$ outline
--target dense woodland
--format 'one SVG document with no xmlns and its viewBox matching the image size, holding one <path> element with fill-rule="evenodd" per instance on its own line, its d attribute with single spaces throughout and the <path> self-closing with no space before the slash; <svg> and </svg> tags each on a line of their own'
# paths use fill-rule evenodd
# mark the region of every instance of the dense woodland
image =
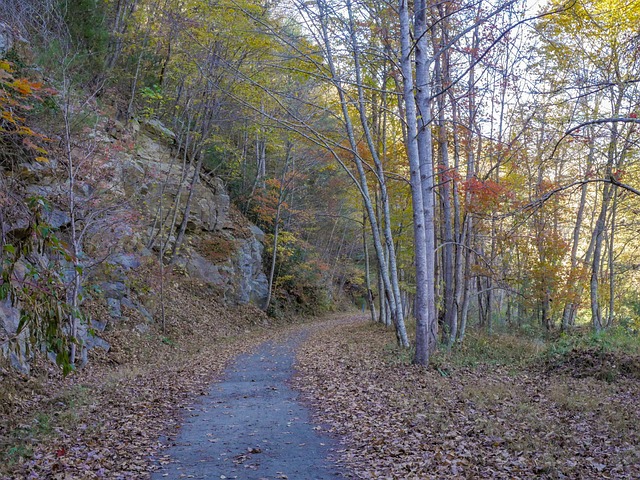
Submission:
<svg viewBox="0 0 640 480">
<path fill-rule="evenodd" d="M 72 192 L 79 173 L 70 153 L 93 116 L 110 110 L 124 126 L 141 118 L 157 120 L 172 131 L 186 170 L 222 177 L 237 207 L 267 232 L 268 311 L 275 315 L 294 304 L 310 312 L 329 308 L 346 293 L 360 308 L 365 302 L 373 320 L 395 327 L 399 345 L 415 347 L 415 362 L 426 365 L 439 343 L 450 346 L 463 341 L 471 324 L 483 329 L 522 328 L 569 331 L 587 323 L 596 332 L 613 327 L 636 332 L 639 312 L 636 211 L 640 194 L 637 175 L 640 50 L 640 5 L 636 0 L 552 2 L 535 5 L 523 1 L 435 2 L 279 2 L 174 0 L 5 0 L 0 4 L 3 24 L 17 39 L 0 64 L 2 124 L 2 295 L 22 300 L 25 316 L 49 342 L 69 344 L 83 315 L 78 294 L 84 271 L 80 259 L 87 219 L 71 193 L 67 201 L 73 223 L 67 240 L 61 242 L 40 217 L 41 199 L 10 194 L 20 190 L 14 172 L 25 159 L 44 163 L 58 153 Z M 70 279 L 34 272 L 31 283 L 13 278 L 18 260 L 33 248 L 57 250 L 75 270 Z M 168 265 L 182 244 L 188 212 L 177 212 L 171 234 L 177 238 L 170 248 L 159 233 L 148 240 Z M 18 240 L 5 235 L 5 224 L 31 211 L 30 234 Z M 415 320 L 415 340 L 410 341 L 405 324 Z M 58 296 L 43 295 L 37 284 L 47 284 Z"/>
<path fill-rule="evenodd" d="M 232 359 L 266 341 L 310 337 L 299 345 L 294 385 L 314 408 L 314 431 L 327 427 L 345 440 L 338 462 L 353 478 L 640 478 L 640 261 L 640 128 L 640 0 L 306 1 L 205 0 L 0 0 L 0 411 L 0 478 L 146 478 L 167 462 L 157 438 L 172 442 L 180 425 L 179 410 L 203 395 Z M 249 240 L 255 244 L 266 294 L 257 306 L 234 306 L 229 289 L 217 290 L 185 267 L 188 256 L 223 262 Z M 209 198 L 227 202 L 225 229 L 191 225 L 205 189 Z M 145 149 L 158 172 L 122 166 Z M 259 457 L 255 446 L 242 445 L 238 463 Z M 311 326 L 302 318 L 350 310 Z M 29 374 L 12 368 L 19 354 L 33 365 Z M 116 316 L 106 294 L 118 297 Z M 87 354 L 87 338 L 98 346 Z"/>
</svg>

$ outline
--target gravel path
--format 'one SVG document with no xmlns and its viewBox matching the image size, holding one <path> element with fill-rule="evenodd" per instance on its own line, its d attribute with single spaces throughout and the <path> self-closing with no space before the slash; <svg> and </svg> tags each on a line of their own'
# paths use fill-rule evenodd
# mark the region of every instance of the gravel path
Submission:
<svg viewBox="0 0 640 480">
<path fill-rule="evenodd" d="M 311 419 L 309 410 L 298 401 L 298 394 L 287 385 L 293 373 L 296 347 L 305 339 L 305 333 L 299 333 L 281 343 L 266 343 L 255 354 L 239 356 L 227 370 L 223 380 L 213 385 L 209 393 L 185 412 L 185 421 L 173 445 L 166 452 L 171 458 L 171 462 L 152 475 L 152 480 L 192 478 L 197 479 L 265 479 L 318 480 L 343 478 L 340 469 L 329 460 L 338 445 L 336 440 L 325 435 Z"/>
</svg>

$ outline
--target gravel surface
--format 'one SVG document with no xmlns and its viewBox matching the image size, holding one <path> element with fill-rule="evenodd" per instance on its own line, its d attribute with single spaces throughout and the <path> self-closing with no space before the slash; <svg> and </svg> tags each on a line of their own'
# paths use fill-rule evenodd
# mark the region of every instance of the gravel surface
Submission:
<svg viewBox="0 0 640 480">
<path fill-rule="evenodd" d="M 281 343 L 265 343 L 253 354 L 239 356 L 227 370 L 222 381 L 213 385 L 208 395 L 186 410 L 184 423 L 175 439 L 167 439 L 171 446 L 165 452 L 172 460 L 152 475 L 152 480 L 189 478 L 200 479 L 288 479 L 292 480 L 344 478 L 340 468 L 330 461 L 339 445 L 337 440 L 324 434 L 321 426 L 313 423 L 309 410 L 299 401 L 297 392 L 287 385 L 294 372 L 295 349 L 305 340 L 306 333 L 297 333 Z"/>
</svg>

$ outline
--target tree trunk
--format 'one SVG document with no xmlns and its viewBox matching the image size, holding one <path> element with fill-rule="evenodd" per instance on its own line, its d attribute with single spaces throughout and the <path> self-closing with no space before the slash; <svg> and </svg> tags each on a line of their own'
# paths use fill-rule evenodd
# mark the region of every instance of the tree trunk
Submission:
<svg viewBox="0 0 640 480">
<path fill-rule="evenodd" d="M 413 68 L 411 59 L 412 49 L 408 0 L 399 0 L 399 13 L 401 48 L 401 67 L 403 75 L 403 97 L 407 128 L 406 147 L 410 170 L 410 179 L 413 209 L 416 276 L 416 299 L 415 306 L 416 328 L 416 347 L 414 363 L 426 366 L 435 343 L 430 340 L 437 334 L 434 327 L 435 319 L 434 258 L 433 191 L 427 186 L 433 182 L 430 147 L 426 148 L 425 141 L 430 135 L 428 121 L 430 117 L 429 104 L 426 41 L 426 8 L 424 0 L 421 0 L 421 6 L 416 8 L 415 16 L 417 26 L 415 34 L 418 39 L 416 46 L 416 81 L 419 95 L 418 100 L 414 96 Z M 420 109 L 421 122 L 418 122 L 418 105 Z M 432 200 L 424 199 L 425 193 Z M 425 211 L 425 205 L 429 207 L 431 211 Z M 419 128 L 421 132 L 419 141 Z"/>
<path fill-rule="evenodd" d="M 365 264 L 365 279 L 367 294 L 367 300 L 372 322 L 376 323 L 376 312 L 371 283 L 370 274 L 370 266 L 368 246 L 366 231 L 366 213 L 363 208 L 362 235 L 363 245 Z"/>
<path fill-rule="evenodd" d="M 615 289 L 614 246 L 618 197 L 617 186 L 613 186 L 613 202 L 611 215 L 610 234 L 608 250 L 609 289 L 609 308 L 606 326 L 609 327 L 613 326 L 615 315 Z"/>
<path fill-rule="evenodd" d="M 171 261 L 174 261 L 177 253 L 184 240 L 192 204 L 192 200 L 196 185 L 199 181 L 199 177 L 202 166 L 203 155 L 198 151 L 196 164 L 194 170 L 193 176 L 190 183 L 190 188 L 183 213 L 183 217 L 181 223 L 177 237 L 172 249 L 171 256 Z"/>
<path fill-rule="evenodd" d="M 287 170 L 288 168 L 292 145 L 287 141 L 287 150 L 281 178 L 280 187 L 274 222 L 274 230 L 273 249 L 270 269 L 268 283 L 268 289 L 267 298 L 263 307 L 265 311 L 268 311 L 271 302 L 277 257 L 277 251 L 279 236 L 281 211 L 285 198 L 285 183 Z"/>
<path fill-rule="evenodd" d="M 579 297 L 579 283 L 576 278 L 578 263 L 578 250 L 581 230 L 587 196 L 587 185 L 586 183 L 581 186 L 580 198 L 572 238 L 572 244 L 570 260 L 570 269 L 567 284 L 567 291 L 569 296 L 569 300 L 565 305 L 563 310 L 562 325 L 562 331 L 566 332 L 573 323 L 576 314 Z M 590 134 L 590 148 L 587 162 L 586 171 L 590 170 L 595 150 L 594 137 Z"/>
<path fill-rule="evenodd" d="M 358 111 L 367 144 L 375 165 L 378 180 L 383 211 L 383 221 L 385 242 L 387 246 L 387 256 L 390 276 L 398 318 L 397 323 L 404 325 L 404 312 L 399 284 L 397 263 L 391 227 L 391 216 L 384 169 L 370 130 L 365 109 L 366 103 L 363 90 L 359 47 L 357 41 L 355 24 L 350 0 L 345 0 L 349 17 L 349 27 L 354 63 L 358 96 Z"/>
<path fill-rule="evenodd" d="M 443 235 L 442 256 L 442 273 L 444 296 L 444 326 L 443 339 L 450 345 L 455 339 L 457 328 L 457 308 L 455 296 L 454 236 L 453 232 L 451 206 L 451 181 L 452 177 L 449 168 L 449 145 L 447 135 L 445 119 L 445 94 L 441 93 L 437 98 L 438 110 L 439 191 L 442 214 L 442 231 Z M 435 60 L 436 82 L 442 93 L 446 87 L 445 82 L 448 78 L 448 56 L 445 52 Z M 442 5 L 439 5 L 442 20 L 440 47 L 443 48 L 447 41 L 446 34 L 447 23 L 446 16 L 442 10 Z"/>
</svg>

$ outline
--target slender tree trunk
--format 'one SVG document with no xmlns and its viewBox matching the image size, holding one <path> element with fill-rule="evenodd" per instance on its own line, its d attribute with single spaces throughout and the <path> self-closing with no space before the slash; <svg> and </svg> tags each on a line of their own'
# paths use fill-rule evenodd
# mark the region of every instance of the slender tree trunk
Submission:
<svg viewBox="0 0 640 480">
<path fill-rule="evenodd" d="M 576 315 L 579 296 L 579 283 L 576 278 L 578 265 L 578 250 L 581 230 L 587 196 L 587 190 L 588 186 L 586 183 L 581 186 L 580 197 L 572 238 L 572 242 L 569 277 L 567 283 L 567 290 L 569 294 L 569 300 L 565 305 L 563 310 L 562 325 L 562 331 L 566 332 L 573 323 L 573 319 Z M 590 143 L 586 171 L 590 170 L 595 152 L 594 136 L 590 134 Z"/>
<path fill-rule="evenodd" d="M 398 270 L 391 226 L 391 216 L 385 174 L 379 154 L 370 130 L 365 109 L 366 103 L 363 90 L 359 48 L 356 36 L 356 29 L 350 0 L 345 0 L 349 17 L 349 27 L 354 63 L 358 96 L 358 111 L 367 144 L 375 165 L 378 180 L 383 211 L 383 220 L 385 242 L 387 246 L 389 271 L 394 297 L 396 303 L 397 323 L 404 327 L 404 312 L 398 278 Z M 406 336 L 405 332 L 400 336 Z"/>
<path fill-rule="evenodd" d="M 419 351 L 416 346 L 416 359 L 424 357 L 426 365 L 429 356 L 437 347 L 438 329 L 435 296 L 435 269 L 436 265 L 435 252 L 436 248 L 435 221 L 434 175 L 431 124 L 432 119 L 431 108 L 431 84 L 429 66 L 432 60 L 428 52 L 428 41 L 426 20 L 427 10 L 427 0 L 419 0 L 415 6 L 414 31 L 416 39 L 415 46 L 415 72 L 416 92 L 415 99 L 417 110 L 419 114 L 417 118 L 417 143 L 419 155 L 420 177 L 422 192 L 425 238 L 425 249 L 424 253 L 426 262 L 425 291 L 425 298 L 427 317 L 427 330 L 426 347 L 428 352 Z"/>
<path fill-rule="evenodd" d="M 460 315 L 460 328 L 458 336 L 459 342 L 463 342 L 465 337 L 471 297 L 471 279 L 470 275 L 471 261 L 471 252 L 470 249 L 465 251 L 464 256 L 464 275 L 462 293 L 462 303 Z M 465 239 L 463 243 L 464 245 L 471 246 L 471 232 L 473 228 L 472 224 L 473 218 L 468 214 L 466 215 L 464 224 L 463 233 Z"/>
<path fill-rule="evenodd" d="M 391 320 L 388 313 L 388 309 L 387 304 L 386 297 L 384 293 L 384 282 L 381 274 L 378 270 L 377 280 L 378 279 L 379 308 L 379 322 L 387 326 L 391 326 Z"/>
<path fill-rule="evenodd" d="M 141 69 L 143 55 L 148 45 L 149 39 L 151 33 L 152 23 L 148 21 L 142 43 L 141 49 L 138 55 L 134 76 L 132 82 L 129 103 L 127 109 L 127 117 L 124 121 L 129 122 L 133 118 L 135 98 L 136 96 Z M 159 1 L 156 1 L 152 7 L 153 12 L 158 12 Z"/>
<path fill-rule="evenodd" d="M 444 296 L 444 328 L 443 337 L 450 346 L 455 339 L 457 328 L 457 308 L 455 296 L 454 236 L 453 232 L 451 206 L 451 176 L 449 161 L 449 146 L 445 118 L 445 93 L 437 96 L 438 114 L 438 136 L 440 201 L 442 214 L 442 231 L 443 235 L 442 256 L 442 273 Z M 442 92 L 446 89 L 445 79 L 448 79 L 448 56 L 445 52 L 436 59 L 436 83 Z M 442 5 L 440 5 L 442 38 L 440 43 L 442 49 L 447 42 L 446 32 L 447 26 L 446 16 L 442 10 Z"/>
<path fill-rule="evenodd" d="M 453 129 L 455 177 L 453 181 L 453 224 L 454 230 L 453 234 L 456 242 L 455 251 L 455 275 L 454 280 L 455 290 L 454 294 L 455 304 L 455 312 L 456 318 L 452 325 L 452 330 L 448 341 L 449 349 L 455 342 L 458 335 L 458 326 L 460 318 L 460 307 L 462 303 L 463 291 L 463 276 L 464 242 L 461 221 L 462 217 L 458 184 L 457 175 L 460 170 L 460 147 L 458 131 L 458 106 L 454 103 L 453 95 L 450 91 L 450 99 L 452 103 L 452 109 Z"/>
<path fill-rule="evenodd" d="M 280 187 L 274 222 L 274 229 L 273 248 L 268 283 L 268 289 L 267 298 L 263 307 L 266 312 L 268 310 L 270 305 L 273 291 L 273 287 L 277 258 L 277 252 L 279 237 L 281 210 L 286 196 L 285 187 L 286 175 L 290 159 L 292 146 L 290 142 L 287 142 L 287 150 L 280 183 Z"/>
<path fill-rule="evenodd" d="M 609 282 L 609 309 L 606 327 L 610 327 L 613 325 L 615 316 L 615 282 L 614 247 L 618 198 L 617 186 L 613 186 L 613 203 L 612 207 L 610 231 L 608 258 Z"/>
<path fill-rule="evenodd" d="M 346 225 L 343 231 L 343 234 L 340 241 L 336 255 L 335 255 L 329 279 L 329 288 L 333 293 L 333 283 L 335 275 L 338 265 L 341 261 L 342 251 L 345 245 L 346 236 L 350 226 Z"/>
<path fill-rule="evenodd" d="M 174 261 L 177 253 L 183 242 L 186 231 L 192 205 L 193 196 L 196 185 L 199 181 L 200 172 L 202 167 L 203 157 L 202 152 L 198 152 L 192 179 L 191 178 L 189 193 L 186 202 L 181 223 L 176 240 L 173 246 L 171 254 L 171 261 Z"/>
<path fill-rule="evenodd" d="M 122 51 L 123 36 L 126 32 L 128 25 L 127 19 L 134 13 L 137 4 L 137 0 L 129 1 L 119 0 L 117 5 L 114 23 L 111 34 L 112 40 L 110 47 L 111 52 L 105 63 L 106 69 L 108 71 L 112 70 L 117 62 Z"/>
<path fill-rule="evenodd" d="M 71 365 L 75 364 L 77 356 L 77 350 L 78 322 L 79 296 L 81 288 L 81 276 L 82 268 L 80 261 L 82 250 L 78 236 L 77 218 L 75 189 L 77 172 L 72 152 L 71 123 L 71 109 L 70 100 L 71 90 L 70 80 L 65 71 L 63 82 L 62 98 L 63 102 L 64 141 L 68 186 L 67 198 L 69 203 L 69 209 L 71 245 L 73 256 L 71 261 L 73 266 L 71 288 L 67 295 L 67 301 L 71 309 L 69 316 L 69 332 L 72 340 L 69 360 Z"/>
<path fill-rule="evenodd" d="M 363 207 L 362 230 L 362 235 L 363 247 L 365 263 L 365 281 L 367 293 L 367 300 L 372 322 L 376 323 L 376 312 L 375 305 L 371 283 L 370 272 L 370 265 L 368 245 L 366 231 L 366 212 Z"/>
<path fill-rule="evenodd" d="M 595 332 L 600 332 L 604 326 L 601 312 L 599 296 L 599 286 L 602 256 L 602 247 L 604 239 L 609 205 L 616 191 L 616 186 L 610 183 L 606 183 L 603 188 L 603 195 L 601 209 L 596 224 L 592 239 L 594 244 L 590 285 L 590 300 L 592 316 L 592 326 Z M 614 165 L 620 166 L 621 158 L 616 161 L 618 142 L 618 125 L 614 122 L 611 127 L 611 135 L 608 147 L 605 177 L 608 179 L 612 179 Z M 620 94 L 617 98 L 613 107 L 613 115 L 619 115 L 623 96 Z"/>
<path fill-rule="evenodd" d="M 590 282 L 590 300 L 592 316 L 592 327 L 596 333 L 600 332 L 603 327 L 599 298 L 599 280 L 601 264 L 601 258 L 602 246 L 605 228 L 605 223 L 608 207 L 611 197 L 611 185 L 605 183 L 601 208 L 593 235 L 594 241 L 594 251 L 591 266 L 592 266 Z"/>
<path fill-rule="evenodd" d="M 430 157 L 424 146 L 425 130 L 428 130 L 429 110 L 422 110 L 426 106 L 419 102 L 422 121 L 418 124 L 418 107 L 414 93 L 411 32 L 408 0 L 399 0 L 399 13 L 401 48 L 401 68 L 403 76 L 403 96 L 407 128 L 406 147 L 409 162 L 414 226 L 414 240 L 416 272 L 416 299 L 415 306 L 416 328 L 416 348 L 414 363 L 427 366 L 433 345 L 430 340 L 433 334 L 435 318 L 435 302 L 433 248 L 433 210 L 425 213 L 425 205 L 433 206 L 423 198 L 425 192 L 432 197 L 432 190 L 423 187 L 429 180 L 433 182 L 428 163 Z M 423 1 L 420 8 L 416 6 L 416 22 L 421 27 L 414 33 L 419 40 L 416 45 L 416 82 L 418 86 L 418 91 L 423 90 L 419 100 L 424 100 L 425 96 L 424 89 L 428 89 L 428 77 L 425 77 L 426 69 L 425 20 L 426 9 Z M 422 143 L 418 141 L 419 128 L 423 130 L 421 137 Z M 417 72 L 420 63 L 420 76 Z M 428 90 L 426 96 L 428 108 Z M 422 155 L 427 155 L 426 161 Z M 429 221 L 431 225 L 424 225 Z"/>
</svg>

